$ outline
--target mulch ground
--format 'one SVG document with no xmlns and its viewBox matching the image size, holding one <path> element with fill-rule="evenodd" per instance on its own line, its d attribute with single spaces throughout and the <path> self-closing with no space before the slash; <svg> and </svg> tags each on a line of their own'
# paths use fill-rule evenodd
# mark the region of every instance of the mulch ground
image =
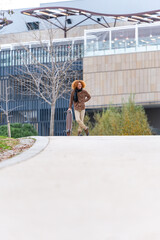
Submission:
<svg viewBox="0 0 160 240">
<path fill-rule="evenodd" d="M 20 138 L 18 139 L 8 139 L 6 140 L 7 142 L 8 147 L 9 145 L 9 149 L 0 149 L 0 161 L 3 161 L 13 157 L 22 152 L 28 149 L 34 144 L 35 140 L 36 139 L 28 138 Z"/>
</svg>

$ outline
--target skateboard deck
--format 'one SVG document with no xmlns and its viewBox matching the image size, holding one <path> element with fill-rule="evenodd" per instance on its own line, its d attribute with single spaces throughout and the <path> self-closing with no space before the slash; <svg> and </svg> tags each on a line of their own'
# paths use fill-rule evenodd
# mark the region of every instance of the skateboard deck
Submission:
<svg viewBox="0 0 160 240">
<path fill-rule="evenodd" d="M 66 132 L 67 136 L 70 136 L 71 135 L 72 127 L 72 111 L 71 110 L 67 110 L 66 124 Z"/>
</svg>

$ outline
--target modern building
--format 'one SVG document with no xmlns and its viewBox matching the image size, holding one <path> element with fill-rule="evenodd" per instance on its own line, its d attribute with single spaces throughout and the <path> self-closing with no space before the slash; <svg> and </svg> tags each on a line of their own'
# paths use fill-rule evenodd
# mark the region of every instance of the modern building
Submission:
<svg viewBox="0 0 160 240">
<path fill-rule="evenodd" d="M 120 15 L 116 9 L 117 14 L 103 10 L 105 5 L 89 7 L 90 3 L 88 0 L 84 6 L 84 1 L 79 1 L 49 4 L 42 4 L 40 8 L 16 10 L 14 15 L 10 17 L 13 23 L 9 25 L 0 31 L 0 42 L 1 46 L 0 57 L 0 91 L 2 96 L 11 75 L 17 74 L 15 69 L 22 67 L 22 60 L 19 54 L 24 51 L 24 46 L 26 46 L 42 59 L 43 63 L 48 64 L 47 60 L 44 60 L 44 55 L 39 44 L 39 39 L 49 46 L 50 42 L 49 40 L 48 29 L 52 29 L 53 37 L 53 42 L 57 47 L 59 54 L 59 61 L 65 61 L 64 57 L 68 45 L 77 51 L 77 60 L 72 72 L 77 71 L 79 77 L 83 79 L 87 85 L 87 90 L 91 93 L 92 99 L 85 105 L 89 113 L 106 108 L 110 105 L 121 106 L 124 101 L 128 101 L 129 95 L 134 94 L 136 103 L 144 106 L 150 124 L 153 128 L 160 129 L 160 25 L 160 10 L 149 9 L 148 5 L 146 11 L 137 9 L 137 13 L 132 14 L 129 10 Z M 42 101 L 38 98 L 27 98 L 18 92 L 13 94 L 14 101 L 10 102 L 11 107 L 16 108 L 12 113 L 11 122 L 29 122 L 35 125 L 40 135 L 49 135 L 50 106 Z M 65 135 L 65 112 L 68 107 L 68 99 L 61 98 L 57 101 L 55 119 L 55 135 Z M 0 124 L 5 124 L 6 120 L 1 111 Z M 14 24 L 14 20 L 17 24 L 17 28 Z M 157 2 L 155 9 L 158 9 Z"/>
</svg>

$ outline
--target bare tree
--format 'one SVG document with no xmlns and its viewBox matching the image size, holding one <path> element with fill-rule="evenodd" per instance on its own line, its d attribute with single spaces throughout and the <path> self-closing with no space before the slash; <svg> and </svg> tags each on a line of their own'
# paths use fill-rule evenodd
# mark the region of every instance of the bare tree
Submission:
<svg viewBox="0 0 160 240">
<path fill-rule="evenodd" d="M 11 137 L 10 119 L 11 115 L 10 116 L 11 112 L 12 112 L 18 108 L 21 106 L 19 106 L 12 108 L 9 107 L 9 104 L 12 100 L 13 102 L 13 100 L 10 93 L 11 93 L 13 89 L 11 88 L 13 87 L 7 86 L 5 89 L 5 91 L 1 97 L 0 95 L 0 111 L 6 116 L 7 124 L 8 133 L 8 137 Z"/>
<path fill-rule="evenodd" d="M 22 66 L 17 72 L 17 76 L 12 76 L 19 85 L 24 86 L 20 88 L 23 89 L 22 94 L 28 94 L 26 95 L 36 96 L 42 99 L 51 106 L 50 129 L 50 136 L 54 136 L 54 117 L 55 113 L 56 101 L 60 98 L 64 98 L 66 94 L 70 93 L 71 87 L 71 81 L 77 77 L 78 71 L 74 70 L 74 64 L 77 59 L 77 53 L 72 44 L 68 43 L 63 50 L 60 50 L 58 44 L 54 43 L 52 37 L 46 45 L 40 38 L 39 43 L 39 47 L 31 49 L 27 47 L 23 46 L 23 52 L 19 50 L 19 56 L 21 59 Z M 48 35 L 51 36 L 51 28 L 49 31 Z"/>
</svg>

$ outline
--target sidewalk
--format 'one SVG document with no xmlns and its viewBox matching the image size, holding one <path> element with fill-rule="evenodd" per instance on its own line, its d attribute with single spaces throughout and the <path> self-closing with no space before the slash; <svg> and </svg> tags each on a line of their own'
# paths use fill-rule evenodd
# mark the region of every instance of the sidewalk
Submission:
<svg viewBox="0 0 160 240">
<path fill-rule="evenodd" d="M 160 218 L 160 136 L 150 136 L 148 137 L 50 137 L 49 142 L 45 149 L 38 154 L 25 161 L 0 170 L 0 235 L 3 240 L 160 240 L 160 230 L 159 226 Z"/>
</svg>

